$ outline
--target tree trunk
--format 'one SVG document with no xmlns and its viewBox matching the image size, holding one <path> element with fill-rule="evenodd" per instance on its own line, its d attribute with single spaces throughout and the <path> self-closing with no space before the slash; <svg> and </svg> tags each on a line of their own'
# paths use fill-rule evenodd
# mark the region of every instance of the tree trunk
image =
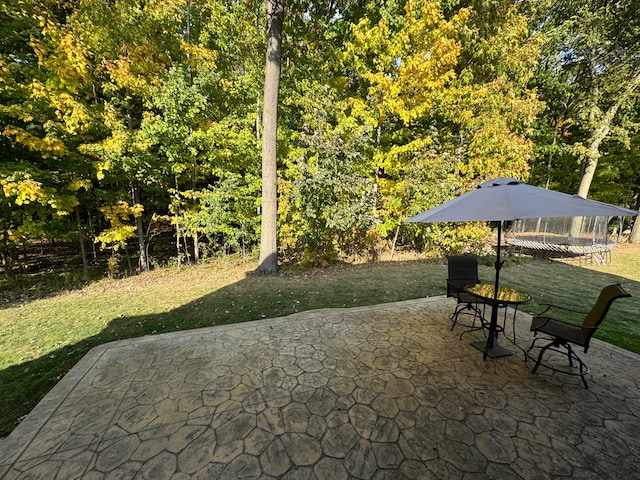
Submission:
<svg viewBox="0 0 640 480">
<path fill-rule="evenodd" d="M 197 233 L 193 233 L 192 237 L 193 241 L 194 253 L 194 261 L 195 263 L 199 263 L 200 259 L 200 254 L 199 237 Z"/>
<path fill-rule="evenodd" d="M 639 216 L 635 217 L 634 222 L 629 239 L 628 238 L 629 243 L 635 244 L 640 243 L 640 221 L 638 220 Z"/>
<path fill-rule="evenodd" d="M 545 185 L 545 189 L 549 189 L 554 155 L 556 144 L 557 146 L 557 140 L 559 127 L 559 123 L 557 119 L 554 119 L 554 129 L 553 134 L 552 147 L 547 160 L 547 168 Z"/>
<path fill-rule="evenodd" d="M 88 261 L 85 243 L 84 225 L 83 227 L 80 214 L 79 206 L 76 206 L 75 210 L 76 212 L 76 218 L 78 229 L 79 241 L 80 247 L 83 266 L 83 272 L 86 274 L 88 271 Z"/>
<path fill-rule="evenodd" d="M 15 261 L 12 251 L 13 250 L 10 246 L 6 234 L 2 236 L 2 249 L 0 253 L 0 256 L 2 260 L 2 265 L 4 269 L 7 278 L 14 278 L 14 269 Z"/>
<path fill-rule="evenodd" d="M 256 104 L 256 117 L 255 121 L 256 137 L 256 142 L 258 147 L 260 146 L 261 136 L 260 110 L 260 97 L 258 96 Z"/>
<path fill-rule="evenodd" d="M 175 244 L 176 250 L 176 259 L 178 268 L 182 267 L 181 266 L 181 258 L 180 254 L 181 246 L 181 233 L 180 224 L 178 219 L 176 219 L 176 240 Z"/>
<path fill-rule="evenodd" d="M 262 197 L 261 242 L 259 262 L 257 272 L 263 274 L 276 274 L 278 269 L 277 248 L 277 156 L 276 152 L 278 95 L 281 69 L 282 29 L 284 13 L 284 0 L 265 0 L 266 20 L 266 62 L 263 106 L 262 183 Z"/>
<path fill-rule="evenodd" d="M 640 70 L 634 76 L 625 89 L 615 100 L 609 107 L 606 112 L 598 121 L 588 142 L 588 147 L 584 157 L 584 171 L 579 186 L 577 194 L 583 198 L 587 198 L 600 156 L 599 147 L 609 134 L 614 120 L 618 110 L 622 104 L 626 102 L 640 84 Z M 572 237 L 577 237 L 579 226 L 575 217 L 570 228 L 570 233 Z"/>
<path fill-rule="evenodd" d="M 620 106 L 626 102 L 640 84 L 640 70 L 634 76 L 625 89 L 610 106 L 604 115 L 600 118 L 589 140 L 589 145 L 584 159 L 585 165 L 584 173 L 581 179 L 577 194 L 583 198 L 587 198 L 600 155 L 599 148 L 604 139 L 608 136 L 614 119 Z"/>
<path fill-rule="evenodd" d="M 583 198 L 587 198 L 600 155 L 599 148 L 602 142 L 610 132 L 611 124 L 620 105 L 619 100 L 609 107 L 607 112 L 600 121 L 590 138 L 588 147 L 584 157 L 584 171 L 579 186 L 577 194 Z"/>
<path fill-rule="evenodd" d="M 149 270 L 149 264 L 146 252 L 145 237 L 145 233 L 142 215 L 139 215 L 136 219 L 136 225 L 138 241 L 139 253 L 139 266 L 141 271 L 148 272 Z M 140 193 L 139 187 L 136 185 L 132 187 L 132 195 L 134 204 L 141 204 Z"/>
</svg>

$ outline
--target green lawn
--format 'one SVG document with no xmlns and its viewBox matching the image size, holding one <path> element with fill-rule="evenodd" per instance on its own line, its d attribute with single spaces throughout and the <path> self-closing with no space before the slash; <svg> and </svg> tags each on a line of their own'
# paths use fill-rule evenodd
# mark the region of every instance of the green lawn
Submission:
<svg viewBox="0 0 640 480">
<path fill-rule="evenodd" d="M 5 304 L 0 307 L 0 422 L 0 435 L 7 435 L 63 375 L 92 347 L 110 341 L 150 334 L 275 317 L 309 309 L 359 306 L 445 294 L 446 265 L 443 261 L 423 260 L 380 262 L 312 270 L 286 269 L 278 277 L 260 277 L 249 275 L 255 263 L 243 263 L 239 258 L 225 258 L 195 267 L 163 269 L 128 279 L 98 281 L 81 289 L 67 291 L 39 299 L 29 298 L 29 289 L 22 288 L 19 296 L 5 285 L 1 291 Z M 501 271 L 502 283 L 522 289 L 532 294 L 537 303 L 550 301 L 581 309 L 594 300 L 603 285 L 619 282 L 634 296 L 615 303 L 597 337 L 640 354 L 640 326 L 637 319 L 640 308 L 640 247 L 623 245 L 614 251 L 614 259 L 611 265 L 580 267 L 577 263 L 514 258 Z M 483 280 L 492 280 L 494 273 L 490 260 L 481 266 L 480 275 Z M 524 309 L 533 312 L 541 308 L 534 303 Z"/>
</svg>

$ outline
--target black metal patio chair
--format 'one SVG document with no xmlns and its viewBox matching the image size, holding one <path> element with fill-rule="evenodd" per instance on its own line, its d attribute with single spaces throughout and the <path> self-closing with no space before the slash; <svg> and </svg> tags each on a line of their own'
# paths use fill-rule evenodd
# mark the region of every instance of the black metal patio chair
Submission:
<svg viewBox="0 0 640 480">
<path fill-rule="evenodd" d="M 482 319 L 482 312 L 480 307 L 484 303 L 479 297 L 464 291 L 464 287 L 467 285 L 480 283 L 478 271 L 478 261 L 476 255 L 468 255 L 448 256 L 447 296 L 455 298 L 457 302 L 456 308 L 450 316 L 452 330 L 459 321 L 460 315 L 469 315 L 473 317 L 472 324 L 460 323 L 464 326 L 474 328 L 476 319 Z"/>
<path fill-rule="evenodd" d="M 588 387 L 585 377 L 589 372 L 588 367 L 575 352 L 571 345 L 581 346 L 586 354 L 591 338 L 607 314 L 612 303 L 617 299 L 632 296 L 617 283 L 603 288 L 597 300 L 589 312 L 582 312 L 551 304 L 542 304 L 548 307 L 539 314 L 533 317 L 530 330 L 534 332 L 535 337 L 526 353 L 526 359 L 533 348 L 541 349 L 531 373 L 535 374 L 539 366 L 542 366 L 556 372 L 580 376 L 586 389 Z M 577 324 L 559 320 L 548 315 L 552 308 L 585 315 L 582 324 Z M 562 368 L 542 360 L 547 351 L 560 353 L 567 356 L 569 365 Z M 543 346 L 536 345 L 536 342 L 545 339 L 550 341 Z M 546 335 L 538 338 L 538 333 Z M 574 360 L 578 364 L 577 369 L 574 365 Z"/>
</svg>

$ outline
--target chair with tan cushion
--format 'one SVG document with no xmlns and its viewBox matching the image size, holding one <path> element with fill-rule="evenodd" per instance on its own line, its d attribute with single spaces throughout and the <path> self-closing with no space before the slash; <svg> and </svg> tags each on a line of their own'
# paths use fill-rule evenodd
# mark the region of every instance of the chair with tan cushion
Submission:
<svg viewBox="0 0 640 480">
<path fill-rule="evenodd" d="M 613 302 L 618 299 L 631 296 L 618 283 L 604 287 L 595 303 L 589 312 L 580 312 L 556 305 L 546 304 L 547 308 L 538 315 L 533 317 L 530 330 L 536 335 L 526 353 L 528 357 L 530 351 L 535 348 L 541 349 L 531 373 L 535 374 L 539 365 L 557 372 L 574 375 L 578 375 L 582 378 L 585 388 L 588 388 L 585 377 L 589 370 L 586 365 L 575 352 L 571 345 L 581 346 L 586 354 L 591 338 L 607 314 Z M 543 362 L 543 358 L 548 351 L 559 352 L 568 357 L 569 368 L 561 368 L 547 362 Z M 574 323 L 554 318 L 549 314 L 554 309 L 567 312 L 578 313 L 585 316 L 582 323 Z M 543 346 L 539 346 L 535 343 L 546 338 L 549 342 Z M 578 364 L 576 372 L 574 361 Z M 538 334 L 544 335 L 538 338 Z"/>
</svg>

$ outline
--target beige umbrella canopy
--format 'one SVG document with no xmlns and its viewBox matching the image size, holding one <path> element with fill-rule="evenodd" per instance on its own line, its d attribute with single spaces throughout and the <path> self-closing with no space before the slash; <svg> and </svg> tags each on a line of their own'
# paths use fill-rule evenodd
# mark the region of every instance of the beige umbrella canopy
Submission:
<svg viewBox="0 0 640 480">
<path fill-rule="evenodd" d="M 639 215 L 636 211 L 592 200 L 585 199 L 577 195 L 571 195 L 530 185 L 522 181 L 510 178 L 499 178 L 484 182 L 477 189 L 408 219 L 405 222 L 422 222 L 427 223 L 442 222 L 489 221 L 505 221 L 530 218 L 612 216 L 630 216 Z"/>
</svg>

